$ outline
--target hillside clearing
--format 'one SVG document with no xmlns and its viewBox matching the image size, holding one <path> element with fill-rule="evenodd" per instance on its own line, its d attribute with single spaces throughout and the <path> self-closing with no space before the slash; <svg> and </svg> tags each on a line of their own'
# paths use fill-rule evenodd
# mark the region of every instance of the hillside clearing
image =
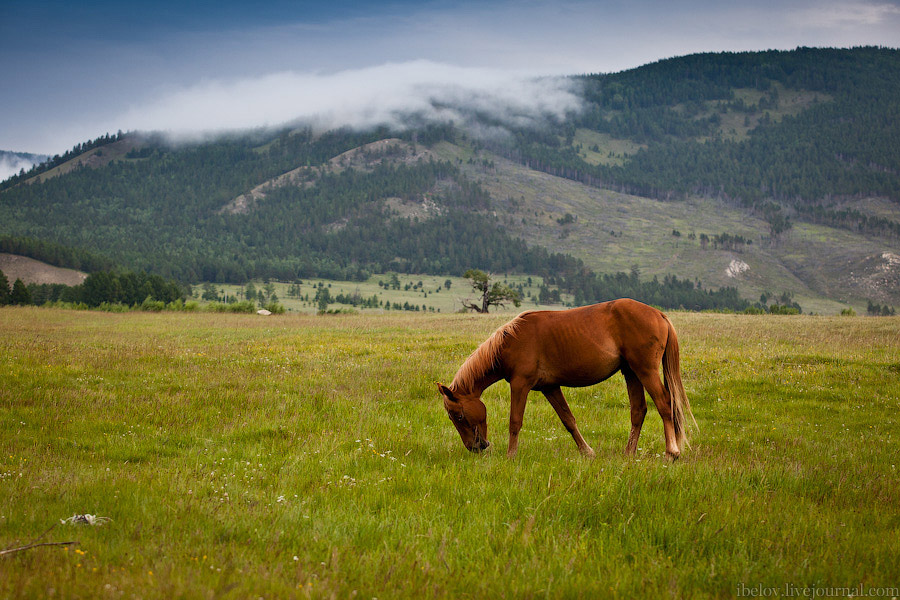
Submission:
<svg viewBox="0 0 900 600">
<path fill-rule="evenodd" d="M 86 279 L 87 274 L 76 270 L 57 267 L 28 257 L 0 252 L 0 269 L 11 283 L 20 278 L 26 284 L 61 284 L 72 286 L 81 284 Z"/>
<path fill-rule="evenodd" d="M 846 278 L 848 264 L 860 263 L 885 252 L 900 253 L 897 240 L 870 238 L 850 231 L 800 222 L 790 231 L 773 240 L 766 222 L 720 200 L 696 197 L 668 202 L 601 189 L 537 171 L 493 155 L 494 170 L 489 172 L 470 166 L 468 172 L 488 189 L 497 206 L 497 212 L 507 229 L 531 243 L 571 254 L 599 273 L 627 272 L 636 265 L 644 278 L 672 275 L 701 281 L 704 287 L 736 286 L 743 296 L 755 301 L 764 292 L 774 293 L 791 292 L 807 312 L 835 314 L 849 304 L 862 308 L 874 292 Z M 732 249 L 701 246 L 700 235 L 714 236 L 724 234 L 744 237 L 752 243 Z M 751 267 L 739 277 L 729 277 L 728 266 L 737 258 Z M 900 288 L 884 287 L 879 302 L 900 297 Z M 896 207 L 870 201 L 871 210 L 890 211 Z M 567 212 L 576 220 L 570 224 L 560 224 Z M 875 267 L 864 267 L 873 274 Z"/>
</svg>

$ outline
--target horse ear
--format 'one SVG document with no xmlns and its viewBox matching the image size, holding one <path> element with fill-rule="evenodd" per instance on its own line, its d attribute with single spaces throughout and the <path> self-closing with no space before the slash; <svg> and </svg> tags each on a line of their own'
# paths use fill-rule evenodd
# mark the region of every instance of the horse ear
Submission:
<svg viewBox="0 0 900 600">
<path fill-rule="evenodd" d="M 444 396 L 451 401 L 457 401 L 453 394 L 451 390 L 442 384 L 441 383 L 437 383 L 438 388 L 440 393 Z"/>
</svg>

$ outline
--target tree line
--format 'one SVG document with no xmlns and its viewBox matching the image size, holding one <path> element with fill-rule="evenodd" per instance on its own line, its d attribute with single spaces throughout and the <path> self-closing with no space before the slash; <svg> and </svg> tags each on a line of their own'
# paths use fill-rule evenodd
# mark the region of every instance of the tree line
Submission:
<svg viewBox="0 0 900 600">
<path fill-rule="evenodd" d="M 58 267 L 90 272 L 113 269 L 116 265 L 113 261 L 107 258 L 79 248 L 75 248 L 52 242 L 25 237 L 17 237 L 0 235 L 0 252 L 29 257 Z"/>
<path fill-rule="evenodd" d="M 168 280 L 160 276 L 141 272 L 121 272 L 99 271 L 88 275 L 83 283 L 75 286 L 69 286 L 62 284 L 26 284 L 20 279 L 16 279 L 10 290 L 8 278 L 0 270 L 0 305 L 10 304 L 21 305 L 42 305 L 56 302 L 91 307 L 98 307 L 102 305 L 120 305 L 128 307 L 137 307 L 148 301 L 165 305 L 179 301 L 183 302 L 189 295 L 189 289 L 174 280 Z"/>
</svg>

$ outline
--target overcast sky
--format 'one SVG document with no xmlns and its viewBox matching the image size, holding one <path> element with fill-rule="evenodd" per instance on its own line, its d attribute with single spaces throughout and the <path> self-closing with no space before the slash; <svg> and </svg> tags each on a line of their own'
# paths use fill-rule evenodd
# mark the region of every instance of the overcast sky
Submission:
<svg viewBox="0 0 900 600">
<path fill-rule="evenodd" d="M 118 0 L 48 1 L 0 0 L 0 149 L 53 154 L 108 132 L 154 129 L 186 134 L 284 123 L 297 118 L 316 118 L 325 125 L 360 124 L 389 119 L 402 110 L 433 110 L 434 100 L 471 98 L 487 106 L 501 106 L 518 117 L 567 109 L 575 99 L 562 80 L 527 81 L 527 77 L 618 71 L 663 58 L 703 51 L 784 49 L 806 46 L 900 45 L 900 0 L 793 0 L 732 2 L 728 0 L 580 1 L 340 1 L 319 2 L 270 0 L 259 6 L 225 0 L 169 0 L 135 3 Z"/>
</svg>

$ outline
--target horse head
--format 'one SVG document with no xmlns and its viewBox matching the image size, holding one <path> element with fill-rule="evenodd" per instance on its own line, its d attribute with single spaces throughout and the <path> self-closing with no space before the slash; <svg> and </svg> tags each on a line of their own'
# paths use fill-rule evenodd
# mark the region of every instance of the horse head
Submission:
<svg viewBox="0 0 900 600">
<path fill-rule="evenodd" d="M 469 397 L 453 392 L 443 384 L 438 384 L 439 391 L 443 398 L 444 407 L 451 421 L 459 433 L 463 443 L 467 449 L 473 452 L 479 452 L 488 448 L 490 444 L 488 440 L 487 418 L 486 407 L 479 397 Z"/>
</svg>

